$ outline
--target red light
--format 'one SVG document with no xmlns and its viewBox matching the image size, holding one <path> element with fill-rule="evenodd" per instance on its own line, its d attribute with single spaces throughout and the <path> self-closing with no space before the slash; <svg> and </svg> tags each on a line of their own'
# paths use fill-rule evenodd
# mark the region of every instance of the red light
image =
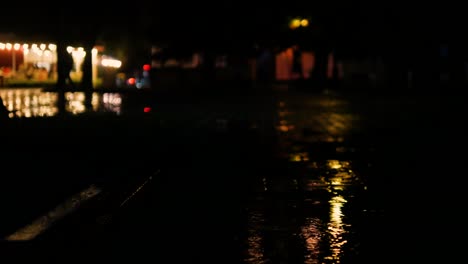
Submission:
<svg viewBox="0 0 468 264">
<path fill-rule="evenodd" d="M 143 70 L 145 71 L 149 71 L 151 68 L 152 67 L 148 64 L 144 64 L 143 66 Z"/>
<path fill-rule="evenodd" d="M 132 77 L 133 78 L 129 78 L 128 80 L 128 84 L 131 85 L 135 85 L 136 81 L 136 79 Z"/>
<path fill-rule="evenodd" d="M 151 111 L 151 107 L 144 107 L 143 111 L 146 113 L 149 113 Z"/>
</svg>

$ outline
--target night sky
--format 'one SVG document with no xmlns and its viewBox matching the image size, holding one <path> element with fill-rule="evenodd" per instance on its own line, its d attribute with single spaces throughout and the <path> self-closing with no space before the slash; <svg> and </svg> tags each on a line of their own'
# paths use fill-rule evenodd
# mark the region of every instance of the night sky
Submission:
<svg viewBox="0 0 468 264">
<path fill-rule="evenodd" d="M 65 4 L 63 6 L 38 4 L 30 5 L 21 5 L 9 3 L 1 9 L 10 11 L 2 14 L 3 20 L 0 30 L 30 33 L 43 33 L 47 35 L 53 35 L 59 15 L 62 14 L 67 22 L 82 26 L 86 24 L 93 25 L 97 29 L 104 25 L 106 30 L 113 27 L 123 26 L 132 27 L 137 31 L 141 27 L 149 27 L 151 32 L 156 32 L 169 36 L 176 35 L 176 30 L 186 33 L 195 30 L 208 36 L 215 30 L 229 32 L 241 31 L 247 35 L 278 30 L 278 27 L 285 24 L 288 17 L 298 16 L 312 16 L 315 24 L 332 28 L 344 27 L 348 31 L 361 32 L 365 27 L 386 22 L 381 20 L 386 16 L 385 5 L 379 5 L 366 3 L 362 0 L 353 2 L 336 0 L 332 1 L 316 1 L 312 2 L 300 1 L 292 1 L 275 3 L 264 1 L 235 1 L 231 0 L 219 2 L 205 1 L 187 2 L 182 4 L 178 1 L 156 1 L 142 0 L 126 5 L 122 4 L 99 2 L 99 7 L 92 2 L 86 1 L 79 5 Z M 86 2 L 93 3 L 86 6 Z"/>
<path fill-rule="evenodd" d="M 379 54 L 395 56 L 416 51 L 422 46 L 437 45 L 444 42 L 462 46 L 466 44 L 465 38 L 466 20 L 463 14 L 463 8 L 451 5 L 446 1 L 442 3 L 407 1 L 372 1 L 368 0 L 350 1 L 339 0 L 325 1 L 290 1 L 284 2 L 233 0 L 216 2 L 204 0 L 193 2 L 139 0 L 127 4 L 108 1 L 97 4 L 91 1 L 85 1 L 78 5 L 69 4 L 61 2 L 62 6 L 57 5 L 7 3 L 3 5 L 2 22 L 0 26 L 0 33 L 15 33 L 21 40 L 46 40 L 55 41 L 59 36 L 79 45 L 84 36 L 95 36 L 97 42 L 101 41 L 108 47 L 123 44 L 137 49 L 147 47 L 148 43 L 163 42 L 193 47 L 216 48 L 221 46 L 242 47 L 255 43 L 276 43 L 287 42 L 290 38 L 287 26 L 288 19 L 297 16 L 309 17 L 316 33 L 304 34 L 303 39 L 313 39 L 317 35 L 320 40 L 349 53 L 366 55 Z"/>
</svg>

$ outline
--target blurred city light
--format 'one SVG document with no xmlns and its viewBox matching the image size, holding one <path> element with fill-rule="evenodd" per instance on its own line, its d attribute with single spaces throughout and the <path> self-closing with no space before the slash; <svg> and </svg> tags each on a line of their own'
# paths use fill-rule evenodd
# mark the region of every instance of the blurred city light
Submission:
<svg viewBox="0 0 468 264">
<path fill-rule="evenodd" d="M 301 26 L 301 20 L 299 19 L 294 19 L 292 20 L 291 20 L 290 24 L 290 28 L 293 29 L 295 29 Z"/>
<path fill-rule="evenodd" d="M 122 64 L 123 63 L 119 60 L 111 58 L 105 57 L 107 58 L 102 58 L 101 63 L 102 66 L 107 67 L 116 68 L 120 68 Z"/>
<path fill-rule="evenodd" d="M 132 77 L 127 80 L 128 85 L 135 85 L 136 83 L 136 79 Z"/>
<path fill-rule="evenodd" d="M 290 21 L 289 26 L 292 29 L 296 29 L 300 27 L 308 27 L 309 25 L 309 20 L 305 18 L 295 18 Z"/>
</svg>

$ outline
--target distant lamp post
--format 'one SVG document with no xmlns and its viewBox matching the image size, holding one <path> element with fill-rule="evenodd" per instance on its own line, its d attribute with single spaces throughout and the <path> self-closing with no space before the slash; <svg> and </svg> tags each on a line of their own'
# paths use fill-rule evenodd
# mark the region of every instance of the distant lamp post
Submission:
<svg viewBox="0 0 468 264">
<path fill-rule="evenodd" d="M 12 53 L 12 73 L 15 74 L 16 72 L 17 65 L 16 64 L 16 53 L 20 50 L 21 46 L 19 43 L 15 43 L 13 46 Z"/>
<path fill-rule="evenodd" d="M 21 45 L 17 43 L 14 44 L 10 43 L 0 43 L 0 50 L 6 50 L 10 52 L 11 52 L 11 74 L 13 74 L 14 75 L 16 71 L 16 52 L 21 49 Z"/>
<path fill-rule="evenodd" d="M 308 27 L 309 25 L 309 20 L 305 18 L 295 18 L 291 20 L 289 24 L 290 29 L 294 29 L 292 30 L 302 27 Z"/>
</svg>

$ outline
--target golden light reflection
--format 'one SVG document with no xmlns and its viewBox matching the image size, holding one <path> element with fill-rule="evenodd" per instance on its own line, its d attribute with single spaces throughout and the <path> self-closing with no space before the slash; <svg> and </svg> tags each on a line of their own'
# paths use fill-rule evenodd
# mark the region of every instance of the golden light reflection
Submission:
<svg viewBox="0 0 468 264">
<path fill-rule="evenodd" d="M 321 229 L 322 223 L 320 219 L 315 217 L 306 219 L 306 223 L 301 229 L 301 235 L 305 242 L 306 249 L 307 251 L 304 257 L 304 264 L 316 264 L 320 263 L 319 259 L 319 255 L 321 251 L 319 246 L 323 236 L 323 233 Z"/>
<path fill-rule="evenodd" d="M 84 105 L 85 98 L 85 94 L 82 92 L 69 92 L 67 93 L 66 94 L 66 99 L 68 102 L 67 107 L 67 111 L 72 113 L 74 114 L 83 113 L 85 110 L 85 103 Z"/>
<path fill-rule="evenodd" d="M 310 191 L 315 189 L 322 188 L 328 189 L 329 192 L 340 191 L 344 190 L 347 186 L 351 184 L 356 183 L 359 179 L 352 168 L 351 162 L 346 160 L 327 160 L 322 162 L 312 161 L 307 164 L 307 169 L 312 176 L 305 177 L 303 181 L 304 189 Z"/>
<path fill-rule="evenodd" d="M 276 128 L 278 132 L 287 133 L 292 138 L 308 142 L 344 142 L 346 136 L 355 126 L 356 121 L 360 119 L 354 114 L 342 111 L 341 108 L 346 106 L 345 101 L 334 98 L 316 98 L 305 101 L 301 98 L 296 98 L 292 101 L 283 100 L 278 103 L 277 115 L 278 119 Z"/>
<path fill-rule="evenodd" d="M 278 130 L 282 132 L 287 132 L 295 128 L 293 127 L 295 126 L 287 125 L 280 125 L 279 127 L 278 125 Z"/>
<path fill-rule="evenodd" d="M 286 118 L 290 113 L 286 111 L 283 109 L 286 105 L 285 102 L 279 102 L 278 107 L 279 105 L 280 109 L 278 112 L 278 116 L 279 120 L 278 121 L 278 125 L 276 126 L 276 130 L 282 133 L 290 132 L 291 131 L 295 129 L 295 126 L 289 123 L 289 122 Z"/>
<path fill-rule="evenodd" d="M 57 94 L 49 92 L 44 92 L 40 89 L 0 89 L 0 96 L 3 98 L 5 105 L 10 112 L 10 117 L 33 117 L 52 116 L 58 113 L 57 103 Z"/>
<path fill-rule="evenodd" d="M 306 152 L 301 152 L 299 153 L 291 153 L 289 156 L 289 160 L 293 162 L 304 162 L 309 161 L 309 154 Z"/>
<path fill-rule="evenodd" d="M 357 180 L 357 176 L 351 168 L 351 161 L 330 160 L 326 160 L 326 168 L 333 170 L 328 172 L 327 178 L 331 188 L 330 190 L 344 190 L 344 185 L 348 185 Z"/>
<path fill-rule="evenodd" d="M 347 201 L 342 195 L 335 195 L 329 200 L 330 208 L 329 220 L 327 222 L 323 222 L 320 218 L 316 217 L 307 218 L 304 225 L 301 228 L 301 236 L 305 243 L 306 251 L 304 262 L 308 264 L 324 263 L 321 259 L 332 261 L 331 263 L 340 263 L 344 245 L 348 242 L 344 236 L 348 233 L 347 229 L 351 226 L 343 221 L 344 214 L 343 213 L 343 207 Z M 329 242 L 327 246 L 329 250 L 324 250 L 325 242 Z M 323 256 L 323 252 L 329 252 L 329 255 Z"/>
<path fill-rule="evenodd" d="M 328 160 L 327 162 L 327 166 L 332 169 L 350 169 L 350 165 L 351 165 L 350 161 L 346 161 L 332 160 Z"/>
<path fill-rule="evenodd" d="M 341 162 L 337 160 L 328 160 L 327 162 L 327 166 L 332 169 L 340 169 L 342 166 Z"/>
<path fill-rule="evenodd" d="M 304 263 L 338 263 L 342 261 L 343 248 L 347 241 L 346 236 L 350 227 L 345 221 L 343 207 L 347 202 L 344 190 L 359 179 L 353 169 L 353 162 L 349 160 L 330 159 L 326 160 L 314 160 L 315 153 L 314 144 L 307 143 L 335 143 L 344 142 L 346 136 L 354 129 L 359 127 L 354 124 L 357 119 L 356 115 L 350 113 L 345 109 L 346 101 L 337 98 L 323 97 L 296 98 L 286 97 L 286 99 L 279 102 L 277 115 L 278 119 L 277 128 L 279 136 L 278 145 L 285 154 L 289 162 L 303 162 L 304 168 L 298 164 L 301 169 L 300 173 L 305 172 L 302 177 L 298 177 L 298 183 L 303 191 L 312 191 L 323 190 L 328 193 L 329 219 L 315 216 L 306 219 L 305 223 L 301 228 L 301 237 L 304 241 L 306 248 Z M 347 152 L 347 149 L 336 144 L 337 153 Z M 314 201 L 324 205 L 328 200 Z M 295 130 L 289 130 L 286 126 L 292 126 Z"/>
<path fill-rule="evenodd" d="M 249 215 L 249 224 L 247 242 L 247 257 L 243 260 L 247 263 L 255 264 L 259 264 L 266 263 L 265 256 L 264 252 L 263 239 L 260 233 L 260 226 L 264 223 L 264 218 L 262 214 L 258 212 L 251 212 Z"/>
<path fill-rule="evenodd" d="M 335 261 L 332 263 L 340 263 L 340 259 L 343 247 L 347 242 L 344 236 L 347 232 L 346 228 L 349 226 L 343 222 L 343 213 L 342 209 L 344 205 L 347 201 L 340 195 L 331 198 L 329 202 L 330 206 L 330 220 L 327 226 L 327 232 L 330 236 L 329 240 L 330 244 L 331 255 L 326 257 L 325 259 L 331 260 Z"/>
<path fill-rule="evenodd" d="M 76 114 L 84 113 L 86 111 L 85 104 L 85 93 L 83 92 L 68 92 L 64 95 L 66 96 L 67 104 L 66 110 L 71 113 Z M 99 106 L 100 99 L 100 95 L 96 93 L 92 96 L 91 104 L 94 111 L 97 111 Z"/>
<path fill-rule="evenodd" d="M 332 185 L 341 185 L 342 183 L 342 178 L 336 177 L 334 178 L 332 178 L 330 182 L 331 182 Z"/>
<path fill-rule="evenodd" d="M 102 102 L 101 104 L 97 103 L 98 104 L 97 108 L 102 107 L 103 111 L 112 112 L 118 114 L 122 113 L 122 102 L 123 100 L 121 95 L 116 93 L 104 93 L 102 96 Z M 94 107 L 94 102 L 93 105 Z"/>
<path fill-rule="evenodd" d="M 58 94 L 51 92 L 45 92 L 38 88 L 19 88 L 17 89 L 11 88 L 0 90 L 0 96 L 3 100 L 6 107 L 10 112 L 9 116 L 10 118 L 21 117 L 27 118 L 36 117 L 48 117 L 58 115 L 58 106 L 57 108 Z M 106 93 L 102 94 L 94 93 L 92 95 L 91 103 L 93 111 L 98 111 L 113 112 L 119 114 L 121 111 L 122 99 L 121 95 L 114 93 Z M 85 94 L 82 92 L 65 92 L 66 104 L 66 110 L 71 113 L 78 114 L 85 112 Z"/>
</svg>

